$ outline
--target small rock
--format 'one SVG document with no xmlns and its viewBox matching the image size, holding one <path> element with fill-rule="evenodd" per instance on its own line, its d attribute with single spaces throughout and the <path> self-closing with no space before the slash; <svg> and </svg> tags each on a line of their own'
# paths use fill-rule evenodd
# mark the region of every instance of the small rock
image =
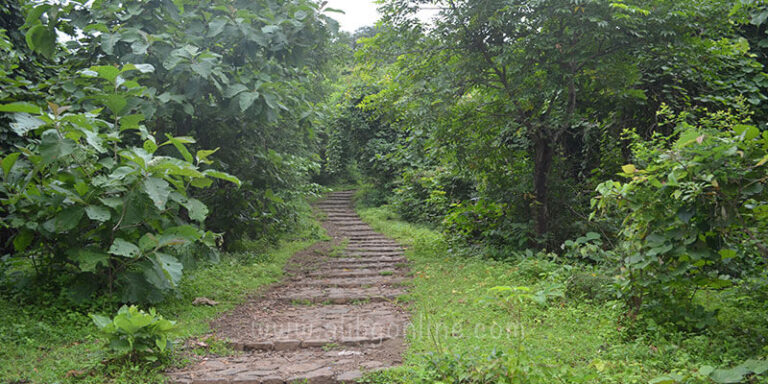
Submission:
<svg viewBox="0 0 768 384">
<path fill-rule="evenodd" d="M 219 303 L 213 300 L 203 297 L 197 297 L 192 303 L 192 304 L 197 306 L 201 305 L 214 306 L 218 305 Z"/>
</svg>

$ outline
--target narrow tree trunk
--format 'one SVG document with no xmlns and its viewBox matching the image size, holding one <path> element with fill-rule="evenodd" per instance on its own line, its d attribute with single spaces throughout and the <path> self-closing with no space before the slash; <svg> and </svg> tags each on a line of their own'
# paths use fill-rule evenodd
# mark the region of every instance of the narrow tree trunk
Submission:
<svg viewBox="0 0 768 384">
<path fill-rule="evenodd" d="M 533 214 L 535 235 L 540 246 L 549 231 L 549 221 L 550 217 L 549 210 L 549 194 L 548 190 L 549 174 L 551 170 L 553 155 L 553 151 L 552 144 L 546 135 L 538 135 L 535 139 L 533 148 L 534 170 L 533 176 L 535 201 L 533 207 Z"/>
</svg>

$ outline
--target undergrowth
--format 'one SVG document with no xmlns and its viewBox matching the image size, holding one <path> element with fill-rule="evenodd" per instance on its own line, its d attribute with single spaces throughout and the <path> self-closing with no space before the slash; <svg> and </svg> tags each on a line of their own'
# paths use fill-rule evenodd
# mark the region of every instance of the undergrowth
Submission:
<svg viewBox="0 0 768 384">
<path fill-rule="evenodd" d="M 710 367 L 733 366 L 747 359 L 764 357 L 768 328 L 760 319 L 765 312 L 764 304 L 754 302 L 749 311 L 734 311 L 737 301 L 750 299 L 736 290 L 709 295 L 705 301 L 711 306 L 720 308 L 720 327 L 704 335 L 675 332 L 639 321 L 632 324 L 623 319 L 626 309 L 623 303 L 610 296 L 612 279 L 597 267 L 564 263 L 544 254 L 522 253 L 505 261 L 495 261 L 475 256 L 475 251 L 451 248 L 442 234 L 423 226 L 405 223 L 386 206 L 379 208 L 359 208 L 362 218 L 377 230 L 398 240 L 406 246 L 414 277 L 409 295 L 412 325 L 408 333 L 409 347 L 404 367 L 368 375 L 365 383 L 586 383 L 711 382 L 700 373 Z M 505 287 L 547 297 L 542 303 L 532 300 L 500 301 L 490 290 L 495 287 Z M 678 379 L 662 381 L 671 375 Z"/>
<path fill-rule="evenodd" d="M 267 248 L 261 243 L 245 243 L 245 251 L 221 254 L 220 263 L 199 265 L 188 273 L 180 283 L 179 294 L 157 305 L 156 310 L 165 317 L 177 321 L 181 339 L 177 341 L 176 348 L 154 363 L 124 361 L 120 362 L 112 361 L 100 347 L 101 343 L 94 335 L 97 331 L 87 313 L 100 313 L 111 316 L 119 306 L 114 300 L 104 298 L 87 306 L 74 306 L 64 299 L 52 296 L 22 297 L 0 297 L 0 383 L 157 383 L 165 381 L 162 372 L 169 367 L 184 365 L 188 362 L 187 353 L 197 354 L 195 350 L 181 351 L 182 340 L 189 338 L 202 338 L 200 348 L 220 354 L 230 352 L 222 343 L 204 337 L 210 332 L 209 321 L 218 315 L 244 301 L 249 293 L 281 279 L 284 265 L 293 254 L 327 237 L 321 226 L 307 214 L 298 231 L 284 238 L 279 244 Z M 200 296 L 218 302 L 216 306 L 193 306 L 192 301 Z"/>
</svg>

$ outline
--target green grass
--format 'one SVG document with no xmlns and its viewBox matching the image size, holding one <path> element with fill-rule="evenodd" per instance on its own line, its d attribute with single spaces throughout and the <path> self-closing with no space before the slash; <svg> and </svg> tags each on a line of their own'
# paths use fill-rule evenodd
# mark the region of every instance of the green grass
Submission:
<svg viewBox="0 0 768 384">
<path fill-rule="evenodd" d="M 461 250 L 452 250 L 440 234 L 428 228 L 403 222 L 386 207 L 358 209 L 362 218 L 377 230 L 396 239 L 406 246 L 414 278 L 410 285 L 409 302 L 413 325 L 408 334 L 409 347 L 405 367 L 367 377 L 369 383 L 426 383 L 433 382 L 458 383 L 458 377 L 472 378 L 474 383 L 644 383 L 671 372 L 678 372 L 695 377 L 686 382 L 708 382 L 695 379 L 696 371 L 704 364 L 721 365 L 727 362 L 720 353 L 725 349 L 739 350 L 739 342 L 712 334 L 708 337 L 670 333 L 642 333 L 632 336 L 618 323 L 625 309 L 619 301 L 595 301 L 559 296 L 573 275 L 600 272 L 583 266 L 561 265 L 535 258 L 520 261 L 500 262 L 474 257 Z M 541 292 L 555 293 L 544 306 L 526 298 L 517 298 L 507 301 L 488 290 L 497 286 L 524 287 L 532 293 Z"/>
<path fill-rule="evenodd" d="M 6 298 L 0 301 L 0 383 L 52 383 L 56 382 L 117 383 L 154 383 L 163 381 L 162 370 L 168 366 L 184 364 L 184 359 L 177 353 L 168 357 L 160 365 L 132 364 L 102 365 L 105 356 L 100 347 L 101 343 L 92 336 L 96 330 L 86 313 L 101 311 L 112 304 L 102 303 L 73 309 L 69 303 L 53 298 L 43 298 L 34 303 L 24 303 Z M 220 263 L 198 267 L 186 274 L 179 288 L 179 294 L 156 306 L 158 312 L 167 318 L 178 320 L 183 338 L 199 337 L 210 333 L 209 321 L 244 301 L 250 293 L 281 279 L 286 261 L 295 253 L 327 237 L 317 222 L 312 221 L 300 232 L 284 239 L 280 244 L 268 250 L 253 248 L 249 251 L 223 254 Z M 208 339 L 208 352 L 223 353 L 229 352 L 223 343 Z M 218 302 L 218 306 L 192 306 L 192 301 L 198 297 L 206 297 Z M 112 315 L 108 310 L 105 314 Z"/>
</svg>

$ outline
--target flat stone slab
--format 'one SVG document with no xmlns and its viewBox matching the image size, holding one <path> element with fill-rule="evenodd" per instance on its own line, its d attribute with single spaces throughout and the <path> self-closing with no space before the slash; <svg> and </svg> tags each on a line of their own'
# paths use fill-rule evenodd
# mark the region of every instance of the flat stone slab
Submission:
<svg viewBox="0 0 768 384">
<path fill-rule="evenodd" d="M 391 287 L 350 288 L 338 288 L 300 287 L 292 287 L 292 292 L 279 296 L 279 299 L 285 301 L 298 304 L 311 303 L 347 304 L 361 302 L 373 302 L 390 301 L 395 299 L 405 293 L 404 289 Z"/>
<path fill-rule="evenodd" d="M 342 257 L 330 259 L 328 263 L 372 263 L 376 262 L 389 263 L 403 263 L 407 262 L 407 258 L 400 256 L 380 256 L 377 254 L 373 254 L 376 256 L 368 256 L 346 257 Z"/>
<path fill-rule="evenodd" d="M 324 264 L 324 269 L 331 269 L 329 270 L 338 269 L 344 270 L 367 269 L 374 269 L 378 268 L 383 269 L 393 269 L 404 268 L 405 264 L 401 262 L 392 262 L 386 261 L 384 262 L 378 261 L 374 262 L 331 262 Z"/>
<path fill-rule="evenodd" d="M 407 281 L 404 277 L 398 276 L 387 276 L 375 275 L 377 276 L 363 277 L 340 278 L 314 279 L 305 279 L 295 284 L 299 285 L 325 287 L 360 287 L 385 285 L 390 286 L 397 286 L 401 285 Z"/>
<path fill-rule="evenodd" d="M 311 277 L 318 278 L 352 277 L 386 276 L 397 275 L 403 272 L 393 269 L 359 269 L 357 270 L 332 270 L 315 272 L 308 275 Z"/>
<path fill-rule="evenodd" d="M 359 378 L 364 371 L 384 368 L 402 364 L 402 360 L 399 355 L 405 349 L 402 340 L 389 340 L 379 345 L 368 345 L 353 347 L 343 346 L 329 351 L 305 350 L 279 351 L 255 351 L 245 356 L 237 357 L 213 358 L 198 361 L 190 367 L 168 372 L 170 382 L 179 384 L 248 383 L 267 384 L 308 383 L 312 384 L 349 383 Z"/>
<path fill-rule="evenodd" d="M 292 306 L 271 299 L 258 304 L 254 303 L 234 310 L 213 324 L 218 336 L 225 337 L 240 350 L 286 350 L 302 348 L 322 347 L 328 344 L 350 344 L 351 338 L 361 338 L 358 344 L 374 344 L 394 338 L 404 337 L 409 318 L 402 308 L 386 302 L 373 302 L 357 305 L 344 305 Z M 226 327 L 218 326 L 225 323 Z"/>
</svg>

